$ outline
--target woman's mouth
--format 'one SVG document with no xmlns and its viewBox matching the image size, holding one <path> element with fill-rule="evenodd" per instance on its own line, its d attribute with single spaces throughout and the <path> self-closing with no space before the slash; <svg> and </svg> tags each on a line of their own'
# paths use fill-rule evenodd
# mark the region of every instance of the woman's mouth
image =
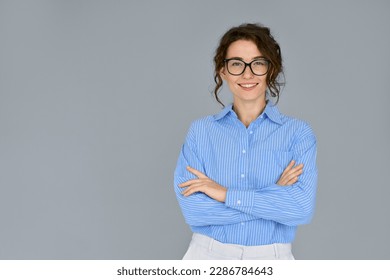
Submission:
<svg viewBox="0 0 390 280">
<path fill-rule="evenodd" d="M 237 84 L 243 89 L 246 90 L 250 90 L 254 88 L 259 84 L 257 83 L 239 83 L 241 84 Z"/>
</svg>

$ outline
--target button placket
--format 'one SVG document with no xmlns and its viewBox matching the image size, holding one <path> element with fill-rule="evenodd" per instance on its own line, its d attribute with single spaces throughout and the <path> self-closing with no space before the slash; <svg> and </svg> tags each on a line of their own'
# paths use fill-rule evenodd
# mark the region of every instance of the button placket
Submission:
<svg viewBox="0 0 390 280">
<path fill-rule="evenodd" d="M 240 145 L 240 169 L 241 167 L 240 173 L 240 177 L 242 181 L 242 188 L 246 188 L 247 186 L 246 180 L 248 169 L 248 148 L 249 136 L 248 131 L 246 128 L 242 130 L 241 134 L 241 138 L 239 143 Z"/>
</svg>

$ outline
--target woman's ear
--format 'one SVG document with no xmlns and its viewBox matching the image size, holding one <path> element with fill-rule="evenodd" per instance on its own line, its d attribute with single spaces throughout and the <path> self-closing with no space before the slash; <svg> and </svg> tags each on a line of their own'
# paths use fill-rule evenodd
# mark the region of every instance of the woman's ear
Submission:
<svg viewBox="0 0 390 280">
<path fill-rule="evenodd" d="M 222 67 L 220 71 L 219 72 L 220 75 L 223 80 L 226 80 L 225 67 Z"/>
</svg>

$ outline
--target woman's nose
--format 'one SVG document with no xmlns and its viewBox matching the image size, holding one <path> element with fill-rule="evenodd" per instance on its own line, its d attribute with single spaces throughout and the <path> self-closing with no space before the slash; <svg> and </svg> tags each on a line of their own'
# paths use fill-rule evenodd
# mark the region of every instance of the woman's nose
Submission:
<svg viewBox="0 0 390 280">
<path fill-rule="evenodd" d="M 243 74 L 242 74 L 244 78 L 248 79 L 253 77 L 253 74 L 249 66 L 246 66 L 246 68 L 244 70 Z"/>
</svg>

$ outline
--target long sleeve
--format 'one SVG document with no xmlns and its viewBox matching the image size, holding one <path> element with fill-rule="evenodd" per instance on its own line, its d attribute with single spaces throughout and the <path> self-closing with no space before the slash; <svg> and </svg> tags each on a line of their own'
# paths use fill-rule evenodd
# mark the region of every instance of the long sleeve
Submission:
<svg viewBox="0 0 390 280">
<path fill-rule="evenodd" d="M 187 223 L 192 226 L 223 225 L 233 224 L 258 218 L 227 206 L 223 203 L 217 201 L 202 193 L 196 193 L 188 197 L 184 197 L 181 193 L 183 189 L 177 186 L 184 182 L 195 178 L 195 176 L 185 169 L 188 165 L 198 170 L 207 175 L 207 173 L 196 151 L 196 136 L 193 129 L 193 126 L 191 126 L 181 150 L 178 160 L 174 175 L 174 186 L 177 199 L 182 210 L 183 215 Z"/>
<path fill-rule="evenodd" d="M 280 186 L 276 184 L 270 184 L 264 187 L 252 186 L 252 188 L 241 190 L 234 189 L 228 190 L 225 205 L 232 208 L 263 219 L 270 220 L 289 226 L 295 226 L 301 224 L 309 223 L 313 215 L 315 202 L 315 197 L 317 181 L 316 152 L 316 139 L 310 127 L 306 126 L 300 134 L 292 148 L 292 157 L 297 164 L 304 163 L 303 172 L 296 183 L 290 186 Z"/>
</svg>

